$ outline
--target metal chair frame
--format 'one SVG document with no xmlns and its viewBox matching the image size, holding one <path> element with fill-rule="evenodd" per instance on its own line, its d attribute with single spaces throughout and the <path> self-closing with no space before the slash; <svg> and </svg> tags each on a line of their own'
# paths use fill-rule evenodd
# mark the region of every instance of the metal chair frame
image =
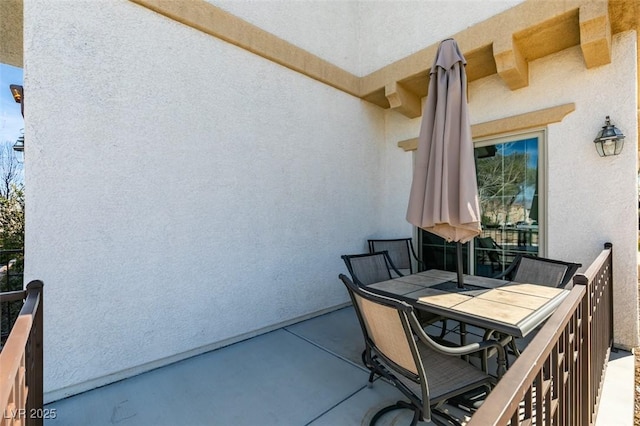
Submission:
<svg viewBox="0 0 640 426">
<path fill-rule="evenodd" d="M 532 256 L 519 254 L 514 259 L 507 269 L 501 273 L 494 276 L 493 278 L 503 279 L 518 282 L 517 275 L 519 269 L 522 263 L 523 259 L 539 262 L 542 264 L 566 266 L 566 270 L 558 282 L 533 282 L 533 284 L 546 285 L 551 287 L 564 288 L 571 286 L 570 282 L 576 272 L 582 265 L 582 264 Z M 512 353 L 516 356 L 520 356 L 520 351 L 516 343 L 516 339 L 512 339 L 509 343 L 509 347 Z M 493 331 L 487 331 L 485 337 L 490 336 Z"/>
<path fill-rule="evenodd" d="M 382 252 L 367 253 L 341 256 L 344 261 L 349 272 L 354 282 L 361 286 L 367 286 L 382 281 L 388 280 L 393 278 L 391 272 L 392 271 L 399 277 L 405 276 L 396 268 L 387 251 L 380 251 Z M 379 256 L 383 258 L 387 267 L 387 272 L 383 278 L 383 279 L 374 281 L 361 279 L 363 275 L 359 275 L 354 264 L 358 259 L 374 257 L 378 257 Z M 428 326 L 440 321 L 442 322 L 441 330 L 439 335 L 439 339 L 443 339 L 447 333 L 447 319 L 442 316 L 425 312 L 419 312 L 418 316 L 424 327 Z"/>
<path fill-rule="evenodd" d="M 381 257 L 383 258 L 387 268 L 387 275 L 384 280 L 392 279 L 391 270 L 400 277 L 404 275 L 397 269 L 389 256 L 387 251 L 382 251 L 380 252 L 367 253 L 347 255 L 342 255 L 341 257 L 345 263 L 347 268 L 353 279 L 358 284 L 364 286 L 369 285 L 383 280 L 373 281 L 369 282 L 368 280 L 362 280 L 362 275 L 359 277 L 356 269 L 358 268 L 353 264 L 357 262 L 358 259 L 366 258 Z"/>
<path fill-rule="evenodd" d="M 414 273 L 412 258 L 417 262 L 418 270 L 424 269 L 424 264 L 417 256 L 412 243 L 412 238 L 399 238 L 395 239 L 369 239 L 368 242 L 369 252 L 372 253 L 378 252 L 386 250 L 394 263 L 397 269 L 409 269 L 410 274 Z M 389 248 L 397 246 L 397 250 L 392 250 Z"/>
<path fill-rule="evenodd" d="M 371 420 L 370 426 L 374 425 L 383 414 L 396 409 L 412 409 L 414 413 L 411 425 L 415 426 L 419 420 L 432 421 L 442 425 L 461 424 L 458 420 L 439 408 L 448 400 L 484 385 L 488 391 L 495 382 L 494 378 L 463 361 L 458 357 L 480 351 L 495 350 L 500 352 L 504 360 L 504 348 L 496 341 L 486 341 L 470 344 L 460 347 L 450 347 L 439 344 L 424 332 L 415 314 L 414 308 L 405 302 L 373 293 L 351 281 L 346 275 L 340 273 L 339 278 L 347 288 L 362 330 L 366 348 L 366 366 L 370 371 L 369 384 L 372 384 L 376 375 L 384 378 L 392 383 L 409 401 L 400 401 L 377 412 Z M 369 303 L 396 310 L 413 362 L 389 349 L 387 337 L 398 343 L 397 336 L 389 336 L 390 329 L 378 330 L 371 335 L 370 329 L 375 328 L 375 315 L 368 309 L 363 309 L 364 304 Z M 447 370 L 441 367 L 432 369 L 430 374 L 435 383 L 440 383 L 440 389 L 430 388 L 426 367 L 430 366 L 429 357 L 439 356 L 441 362 L 443 357 L 435 353 L 446 355 Z M 448 380 L 449 375 L 461 370 L 467 375 L 454 387 Z M 416 392 L 409 387 L 410 381 L 420 387 L 420 393 Z M 436 375 L 448 377 L 444 382 L 435 379 Z M 446 423 L 431 414 L 436 414 L 446 419 Z"/>
<path fill-rule="evenodd" d="M 547 283 L 539 282 L 533 284 L 547 285 L 562 288 L 566 287 L 570 281 L 582 264 L 578 263 L 568 262 L 558 260 L 526 255 L 518 254 L 506 270 L 496 275 L 492 278 L 511 280 L 515 278 L 523 259 L 529 259 L 533 261 L 568 267 L 566 271 L 559 282 L 555 283 Z"/>
</svg>

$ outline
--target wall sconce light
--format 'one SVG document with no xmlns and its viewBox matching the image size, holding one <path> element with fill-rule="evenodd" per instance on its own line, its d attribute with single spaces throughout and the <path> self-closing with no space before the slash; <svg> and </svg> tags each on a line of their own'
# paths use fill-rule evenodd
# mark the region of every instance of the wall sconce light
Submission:
<svg viewBox="0 0 640 426">
<path fill-rule="evenodd" d="M 21 113 L 24 118 L 24 99 L 23 86 L 11 84 L 9 87 L 15 102 L 21 104 Z M 13 150 L 17 152 L 18 161 L 22 163 L 24 152 L 24 133 L 21 134 L 16 141 L 13 146 Z"/>
<path fill-rule="evenodd" d="M 611 124 L 609 116 L 606 116 L 605 126 L 602 127 L 594 141 L 598 154 L 602 157 L 620 154 L 623 148 L 624 140 L 625 136 L 618 128 Z"/>
<path fill-rule="evenodd" d="M 19 85 L 12 85 L 14 84 L 10 85 L 10 89 L 15 102 L 21 104 L 21 113 L 24 118 L 24 104 L 23 100 L 24 100 L 23 86 Z"/>
</svg>

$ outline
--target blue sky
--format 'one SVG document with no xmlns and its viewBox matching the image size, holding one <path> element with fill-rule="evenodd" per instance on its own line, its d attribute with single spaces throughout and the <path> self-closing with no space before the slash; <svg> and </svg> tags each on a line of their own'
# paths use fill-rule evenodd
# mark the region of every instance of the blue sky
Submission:
<svg viewBox="0 0 640 426">
<path fill-rule="evenodd" d="M 538 150 L 537 148 L 538 142 L 537 138 L 530 138 L 504 144 L 500 144 L 498 147 L 502 155 L 506 156 L 515 153 L 523 153 L 528 154 L 528 162 L 527 167 L 532 168 L 536 168 L 538 161 Z"/>
<path fill-rule="evenodd" d="M 20 110 L 20 105 L 15 102 L 9 88 L 9 84 L 23 84 L 23 69 L 4 64 L 0 64 L 0 143 L 10 142 L 13 144 L 20 134 L 20 130 L 24 128 L 24 122 Z"/>
</svg>

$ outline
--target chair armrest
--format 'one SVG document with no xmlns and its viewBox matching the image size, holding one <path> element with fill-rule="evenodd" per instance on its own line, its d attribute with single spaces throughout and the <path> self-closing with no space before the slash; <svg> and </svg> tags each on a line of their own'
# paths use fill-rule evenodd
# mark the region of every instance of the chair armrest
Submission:
<svg viewBox="0 0 640 426">
<path fill-rule="evenodd" d="M 511 268 L 508 268 L 508 269 L 498 274 L 491 276 L 492 279 L 499 279 L 504 280 L 507 275 L 511 272 Z"/>
<path fill-rule="evenodd" d="M 381 252 L 385 254 L 385 258 L 388 265 L 394 272 L 395 273 L 400 277 L 404 276 L 396 267 L 393 263 L 389 255 L 387 250 L 385 250 Z"/>
<path fill-rule="evenodd" d="M 409 319 L 418 338 L 426 345 L 436 351 L 446 355 L 457 356 L 467 355 L 486 350 L 495 349 L 497 354 L 498 369 L 497 374 L 500 378 L 506 371 L 506 353 L 501 342 L 493 340 L 484 340 L 480 342 L 468 344 L 463 346 L 446 346 L 437 342 L 427 334 L 422 328 L 414 313 L 410 314 Z"/>
<path fill-rule="evenodd" d="M 413 244 L 411 244 L 409 245 L 411 254 L 413 258 L 414 259 L 415 259 L 418 264 L 418 266 L 425 266 L 426 264 L 422 260 L 418 258 L 413 247 Z"/>
<path fill-rule="evenodd" d="M 399 271 L 392 263 L 390 266 L 394 273 L 395 273 L 399 276 L 397 277 L 402 277 L 405 275 Z"/>
<path fill-rule="evenodd" d="M 517 258 L 511 263 L 507 269 L 500 273 L 491 277 L 491 278 L 498 279 L 504 279 L 512 274 L 518 266 L 519 264 L 519 259 Z"/>
<path fill-rule="evenodd" d="M 568 263 L 568 268 L 561 282 L 558 286 L 558 287 L 562 288 L 566 288 L 569 284 L 573 277 L 576 273 L 579 268 L 582 267 L 582 263 Z"/>
</svg>

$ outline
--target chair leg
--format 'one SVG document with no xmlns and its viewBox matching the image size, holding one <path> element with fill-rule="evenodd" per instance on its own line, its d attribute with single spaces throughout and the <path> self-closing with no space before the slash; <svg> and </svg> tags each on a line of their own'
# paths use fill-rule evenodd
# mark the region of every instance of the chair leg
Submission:
<svg viewBox="0 0 640 426">
<path fill-rule="evenodd" d="M 461 346 L 465 346 L 467 343 L 467 334 L 466 323 L 461 322 L 459 330 L 460 330 L 460 344 Z"/>
<path fill-rule="evenodd" d="M 514 338 L 509 342 L 509 346 L 513 353 L 516 358 L 520 356 L 521 354 L 520 350 L 519 349 L 516 344 L 516 339 Z"/>
<path fill-rule="evenodd" d="M 414 409 L 414 414 L 411 424 L 410 422 L 410 426 L 416 426 L 420 418 L 420 410 L 416 409 Z"/>
<path fill-rule="evenodd" d="M 368 426 L 374 426 L 377 421 L 385 414 L 392 411 L 400 409 L 410 409 L 414 411 L 414 416 L 412 421 L 411 426 L 415 426 L 420 418 L 420 410 L 415 407 L 411 404 L 404 401 L 399 401 L 394 404 L 383 408 L 376 413 L 372 418 Z"/>
<path fill-rule="evenodd" d="M 444 338 L 447 333 L 447 321 L 448 320 L 444 319 L 442 321 L 442 327 L 440 335 L 440 339 L 444 339 Z"/>
<path fill-rule="evenodd" d="M 473 413 L 479 409 L 491 390 L 490 385 L 484 385 L 448 399 L 447 404 L 469 413 Z M 440 406 L 433 408 L 439 413 Z"/>
<path fill-rule="evenodd" d="M 462 322 L 460 322 L 459 330 L 460 334 L 460 346 L 465 346 L 467 343 L 467 337 L 466 324 Z M 469 355 L 465 355 L 461 357 L 466 361 L 469 362 Z"/>
<path fill-rule="evenodd" d="M 367 385 L 368 388 L 371 388 L 373 386 L 373 382 L 375 377 L 375 370 L 367 361 L 367 349 L 366 349 L 362 352 L 361 356 L 363 365 L 370 370 L 370 373 Z"/>
<path fill-rule="evenodd" d="M 370 371 L 372 372 L 370 373 L 367 385 L 368 388 L 372 388 L 373 386 L 373 382 L 375 377 L 375 373 L 374 371 Z"/>
<path fill-rule="evenodd" d="M 370 368 L 366 360 L 366 350 L 367 352 L 366 348 L 362 353 L 361 356 L 363 365 L 368 368 Z"/>
<path fill-rule="evenodd" d="M 432 422 L 438 425 L 443 426 L 462 426 L 462 424 L 459 420 L 447 413 L 441 410 L 437 409 L 432 409 L 432 414 L 431 418 Z M 443 417 L 447 421 L 444 422 L 436 417 L 439 416 Z"/>
</svg>

